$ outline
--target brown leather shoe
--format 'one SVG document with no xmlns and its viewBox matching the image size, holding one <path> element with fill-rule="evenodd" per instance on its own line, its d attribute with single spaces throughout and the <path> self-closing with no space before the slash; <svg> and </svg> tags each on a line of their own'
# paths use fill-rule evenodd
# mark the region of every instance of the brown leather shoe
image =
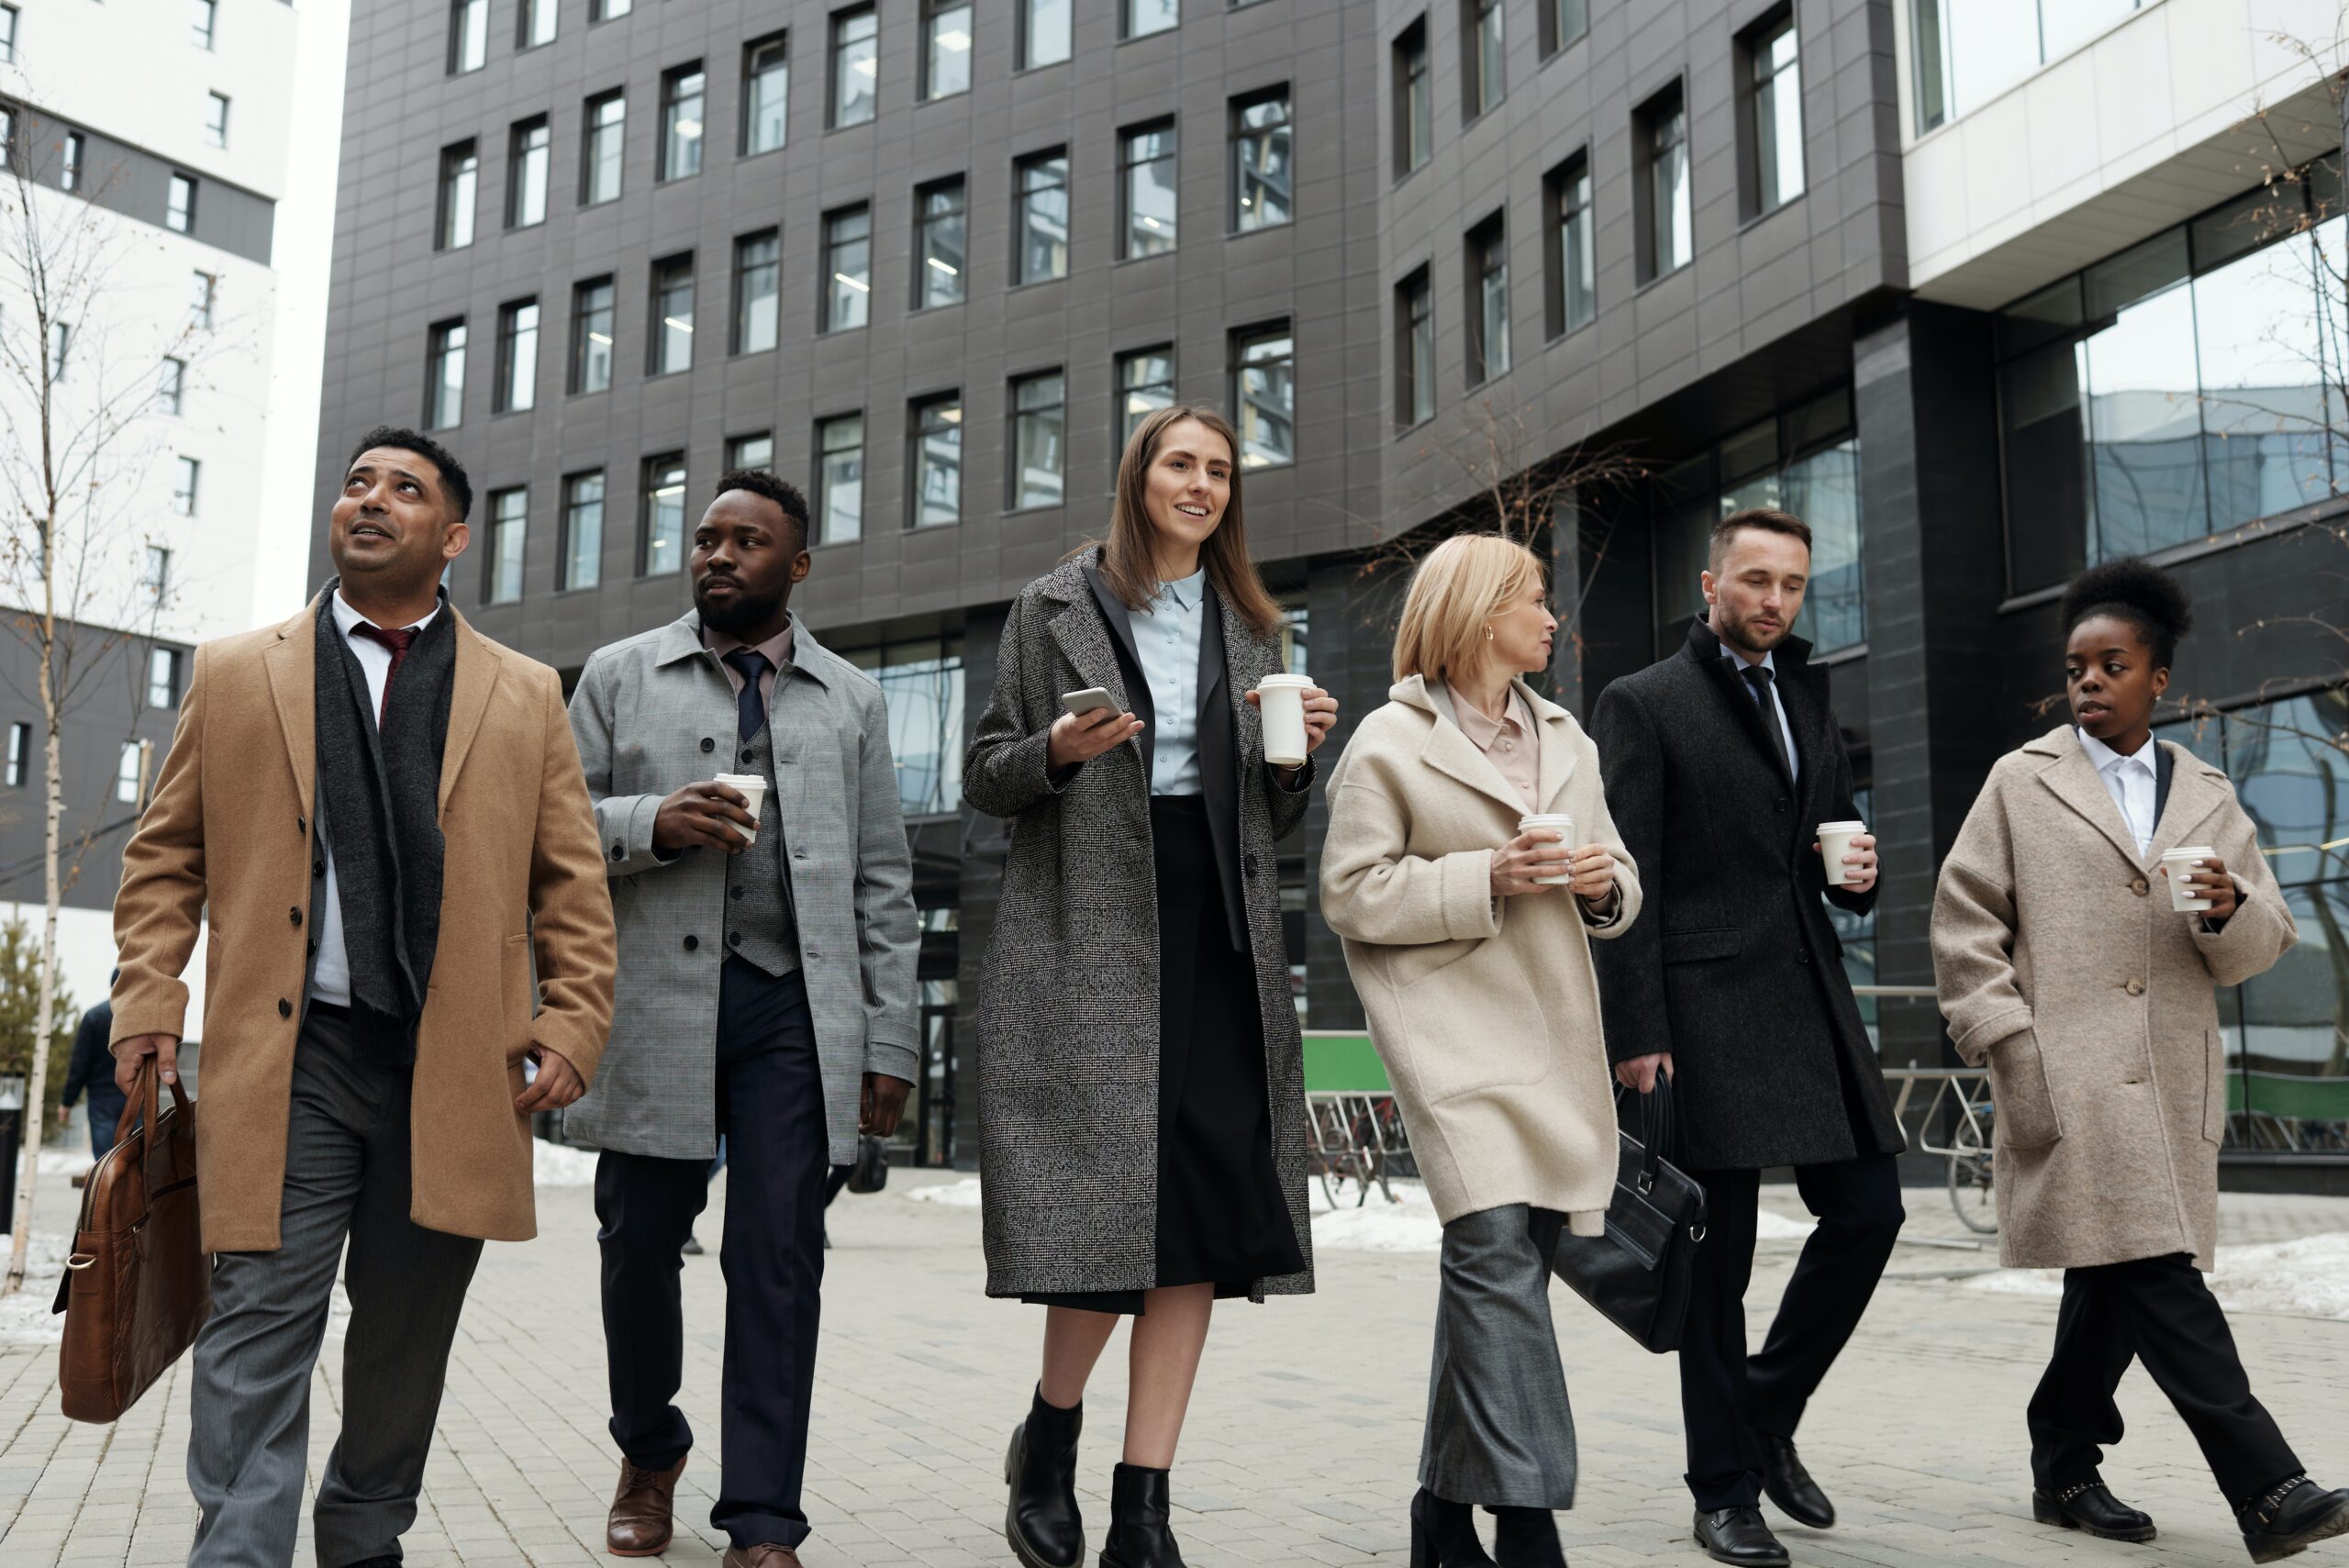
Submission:
<svg viewBox="0 0 2349 1568">
<path fill-rule="evenodd" d="M 660 1554 L 670 1544 L 674 1530 L 674 1492 L 686 1460 L 682 1455 L 675 1464 L 662 1472 L 650 1471 L 623 1460 L 620 1475 L 607 1519 L 607 1550 L 615 1556 L 643 1557 Z"/>
<path fill-rule="evenodd" d="M 795 1550 L 773 1543 L 764 1543 L 751 1548 L 731 1547 L 724 1555 L 721 1568 L 803 1568 Z"/>
</svg>

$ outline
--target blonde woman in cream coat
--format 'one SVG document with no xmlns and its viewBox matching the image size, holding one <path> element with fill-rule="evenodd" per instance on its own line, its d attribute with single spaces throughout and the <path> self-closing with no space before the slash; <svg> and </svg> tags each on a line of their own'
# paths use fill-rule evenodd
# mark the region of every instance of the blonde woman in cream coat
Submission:
<svg viewBox="0 0 2349 1568">
<path fill-rule="evenodd" d="M 1639 913 L 1638 873 L 1609 816 L 1596 748 L 1571 715 L 1533 692 L 1520 677 L 1549 667 L 1553 631 L 1540 561 L 1518 543 L 1493 536 L 1460 536 L 1439 545 L 1415 573 L 1398 632 L 1389 703 L 1364 719 L 1332 773 L 1320 889 L 1323 916 L 1338 933 L 1444 1230 L 1429 1411 L 1413 1519 L 1413 1568 L 1492 1568 L 1471 1523 L 1475 1506 L 1495 1508 L 1501 1568 L 1563 1563 L 1553 1511 L 1571 1507 L 1575 1475 L 1575 1440 L 1547 1294 L 1559 1234 L 1599 1235 L 1616 1172 L 1617 1130 L 1588 939 L 1620 935 Z M 1576 843 L 1548 828 L 1520 832 L 1520 817 L 1568 813 Z"/>
</svg>

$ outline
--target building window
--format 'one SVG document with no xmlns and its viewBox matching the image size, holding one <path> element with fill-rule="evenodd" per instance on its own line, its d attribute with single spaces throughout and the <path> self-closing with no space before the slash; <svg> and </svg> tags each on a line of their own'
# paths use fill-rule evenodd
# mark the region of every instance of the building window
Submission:
<svg viewBox="0 0 2349 1568">
<path fill-rule="evenodd" d="M 150 545 L 145 550 L 144 563 L 139 585 L 150 602 L 160 604 L 164 600 L 171 588 L 170 568 L 172 550 L 162 546 Z M 194 516 L 193 502 L 195 466 L 191 460 L 181 459 L 185 470 L 184 476 L 191 498 L 190 510 L 181 515 Z"/>
<path fill-rule="evenodd" d="M 217 8 L 217 0 L 193 0 L 191 18 L 192 29 L 192 43 L 200 50 L 211 50 L 215 47 Z M 14 30 L 12 12 L 10 31 L 12 41 Z"/>
<path fill-rule="evenodd" d="M 1507 372 L 1510 363 L 1510 349 L 1507 240 L 1504 217 L 1498 213 L 1471 232 L 1466 240 L 1467 281 L 1469 292 L 1467 361 L 1468 384 L 1472 388 Z"/>
<path fill-rule="evenodd" d="M 1394 157 L 1397 178 L 1412 172 L 1431 160 L 1432 145 L 1432 91 L 1425 16 L 1397 36 L 1392 47 L 1392 88 L 1395 112 Z"/>
<path fill-rule="evenodd" d="M 1130 259 L 1171 251 L 1176 244 L 1178 170 L 1176 128 L 1172 121 L 1124 132 L 1121 137 L 1120 198 L 1124 217 L 1120 238 L 1120 256 Z"/>
<path fill-rule="evenodd" d="M 17 61 L 16 43 L 19 13 L 17 7 L 12 5 L 0 4 L 0 64 L 11 64 Z"/>
<path fill-rule="evenodd" d="M 531 228 L 544 221 L 546 216 L 551 157 L 551 125 L 544 116 L 516 123 L 510 133 L 507 222 L 509 228 Z"/>
<path fill-rule="evenodd" d="M 186 365 L 184 360 L 167 356 L 161 361 L 158 380 L 157 411 L 166 415 L 177 417 L 184 413 L 184 386 Z"/>
<path fill-rule="evenodd" d="M 224 150 L 228 146 L 230 98 L 217 92 L 208 92 L 205 131 L 206 145 Z"/>
<path fill-rule="evenodd" d="M 1014 434 L 1009 506 L 1012 510 L 1061 506 L 1064 488 L 1065 381 L 1061 372 L 1056 371 L 1020 378 L 1012 384 Z"/>
<path fill-rule="evenodd" d="M 586 101 L 584 121 L 581 206 L 594 206 L 618 199 L 622 190 L 626 101 L 623 90 L 613 90 Z"/>
<path fill-rule="evenodd" d="M 32 745 L 32 727 L 28 723 L 12 723 L 9 728 L 6 764 L 6 785 L 11 788 L 24 788 L 28 781 Z M 7 18 L 13 28 L 13 15 Z"/>
<path fill-rule="evenodd" d="M 958 395 L 951 394 L 914 404 L 909 422 L 911 449 L 908 526 L 915 528 L 956 523 L 960 517 L 962 406 Z"/>
<path fill-rule="evenodd" d="M 1548 176 L 1544 185 L 1549 215 L 1545 241 L 1546 324 L 1552 339 L 1588 325 L 1596 314 L 1595 237 L 1591 206 L 1591 181 L 1587 153 L 1577 153 Z"/>
<path fill-rule="evenodd" d="M 1464 118 L 1471 122 L 1498 105 L 1505 95 L 1504 12 L 1501 0 L 1462 0 L 1463 96 Z"/>
<path fill-rule="evenodd" d="M 1294 339 L 1289 324 L 1285 321 L 1232 335 L 1233 406 L 1239 410 L 1240 465 L 1246 469 L 1286 464 L 1296 462 Z"/>
<path fill-rule="evenodd" d="M 1539 0 L 1541 51 L 1545 58 L 1580 40 L 1588 31 L 1588 0 Z"/>
<path fill-rule="evenodd" d="M 831 91 L 830 123 L 837 128 L 872 121 L 877 110 L 877 14 L 872 6 L 835 14 L 831 19 Z"/>
<path fill-rule="evenodd" d="M 601 470 L 571 475 L 565 479 L 560 556 L 558 591 L 592 588 L 598 586 L 603 546 L 606 479 Z"/>
<path fill-rule="evenodd" d="M 1140 38 L 1171 29 L 1178 26 L 1180 0 L 1122 0 L 1122 36 L 1128 39 Z"/>
<path fill-rule="evenodd" d="M 624 17 L 632 12 L 633 0 L 590 0 L 589 17 L 591 25 Z"/>
<path fill-rule="evenodd" d="M 86 143 L 84 136 L 79 132 L 68 132 L 63 139 L 60 169 L 60 187 L 69 193 L 80 191 L 83 187 L 83 174 L 85 161 Z"/>
<path fill-rule="evenodd" d="M 951 637 L 894 642 L 883 647 L 853 650 L 844 654 L 853 665 L 868 673 L 880 687 L 888 718 L 890 753 L 896 763 L 901 810 L 907 818 L 947 816 L 960 810 L 966 685 L 961 639 Z M 940 983 L 925 983 L 925 1010 L 934 1006 L 928 990 Z M 952 999 L 950 980 L 945 1002 L 950 1012 Z M 951 917 L 952 911 L 942 909 L 929 914 Z M 952 929 L 932 924 L 926 917 L 929 929 Z"/>
<path fill-rule="evenodd" d="M 780 149 L 785 145 L 788 89 L 787 38 L 783 34 L 776 34 L 744 46 L 741 147 L 746 157 Z"/>
<path fill-rule="evenodd" d="M 706 88 L 706 76 L 699 61 L 664 72 L 662 83 L 662 117 L 659 179 L 664 182 L 691 177 L 701 171 Z"/>
<path fill-rule="evenodd" d="M 826 279 L 820 330 L 828 332 L 865 327 L 871 290 L 871 214 L 868 206 L 859 206 L 828 215 L 824 221 L 824 271 Z"/>
<path fill-rule="evenodd" d="M 584 282 L 574 285 L 572 310 L 570 392 L 575 395 L 599 393 L 607 390 L 611 383 L 617 289 L 610 276 Z"/>
<path fill-rule="evenodd" d="M 1069 210 L 1068 169 L 1065 149 L 1056 149 L 1019 160 L 1015 175 L 1019 211 L 1018 249 L 1015 256 L 1014 284 L 1026 284 L 1065 277 L 1068 266 Z"/>
<path fill-rule="evenodd" d="M 532 298 L 501 306 L 493 412 L 499 413 L 528 411 L 535 406 L 535 385 L 540 319 L 540 302 Z"/>
<path fill-rule="evenodd" d="M 462 318 L 433 325 L 429 329 L 428 342 L 428 381 L 425 422 L 428 428 L 451 428 L 462 421 L 465 367 L 467 328 Z"/>
<path fill-rule="evenodd" d="M 1423 265 L 1403 281 L 1397 290 L 1395 314 L 1396 367 L 1396 419 L 1398 427 L 1408 428 L 1431 418 L 1435 411 L 1435 388 L 1433 376 L 1434 341 L 1431 283 L 1428 268 Z"/>
<path fill-rule="evenodd" d="M 1071 0 L 1020 0 L 1020 69 L 1026 69 L 1066 61 L 1071 54 Z"/>
<path fill-rule="evenodd" d="M 861 535 L 863 503 L 864 430 L 862 414 L 852 414 L 824 419 L 818 427 L 818 459 L 815 506 L 818 541 L 828 544 L 857 539 Z"/>
<path fill-rule="evenodd" d="M 1290 222 L 1292 215 L 1292 150 L 1288 89 L 1285 86 L 1265 94 L 1236 101 L 1231 105 L 1232 204 L 1230 225 L 1235 231 L 1245 232 Z"/>
<path fill-rule="evenodd" d="M 1693 225 L 1687 114 L 1681 90 L 1677 83 L 1638 111 L 1635 122 L 1635 150 L 1641 169 L 1636 189 L 1639 211 L 1639 271 L 1642 283 L 1667 274 L 1686 264 L 1693 255 Z"/>
<path fill-rule="evenodd" d="M 453 0 L 451 10 L 448 69 L 450 74 L 466 73 L 480 69 L 485 62 L 488 17 L 488 0 Z"/>
<path fill-rule="evenodd" d="M 922 0 L 922 28 L 923 47 L 920 96 L 927 100 L 962 94 L 969 89 L 973 39 L 970 0 Z"/>
<path fill-rule="evenodd" d="M 1917 133 L 1920 135 L 1982 105 L 2152 3 L 2143 0 L 1911 0 L 1911 63 Z"/>
<path fill-rule="evenodd" d="M 522 0 L 518 7 L 516 45 L 518 50 L 528 50 L 551 42 L 557 37 L 558 17 L 558 0 Z"/>
<path fill-rule="evenodd" d="M 170 176 L 167 191 L 166 227 L 173 231 L 184 234 L 192 234 L 195 217 L 196 199 L 196 183 L 192 176 L 175 172 Z"/>
<path fill-rule="evenodd" d="M 139 801 L 145 752 L 143 743 L 137 740 L 122 741 L 119 752 L 115 795 L 117 803 L 137 805 Z"/>
<path fill-rule="evenodd" d="M 440 154 L 437 214 L 436 249 L 444 250 L 468 247 L 473 239 L 479 162 L 475 142 L 467 140 L 445 148 Z"/>
<path fill-rule="evenodd" d="M 779 330 L 780 239 L 777 231 L 772 229 L 738 239 L 735 245 L 733 292 L 732 352 L 739 354 L 770 350 L 777 346 Z"/>
<path fill-rule="evenodd" d="M 1747 83 L 1740 95 L 1744 132 L 1741 173 L 1745 191 L 1745 216 L 1753 217 L 1772 211 L 1801 194 L 1805 183 L 1802 139 L 1801 87 L 1798 37 L 1790 10 L 1749 33 L 1740 43 Z"/>
<path fill-rule="evenodd" d="M 189 323 L 192 328 L 208 330 L 214 327 L 217 288 L 217 279 L 216 275 L 198 271 L 194 272 Z"/>
<path fill-rule="evenodd" d="M 48 372 L 51 382 L 62 382 L 66 376 L 72 339 L 72 329 L 70 324 L 61 320 L 51 322 L 48 340 Z"/>
<path fill-rule="evenodd" d="M 965 180 L 959 176 L 924 186 L 916 193 L 918 231 L 915 308 L 925 308 L 959 303 L 964 298 L 966 215 Z"/>
<path fill-rule="evenodd" d="M 686 470 L 683 454 L 672 453 L 649 459 L 643 463 L 642 508 L 639 573 L 645 577 L 678 572 L 683 561 L 685 532 Z"/>
<path fill-rule="evenodd" d="M 201 466 L 199 460 L 181 455 L 175 461 L 175 477 L 171 508 L 175 516 L 192 517 L 198 515 Z M 150 557 L 151 565 L 152 552 L 150 548 Z"/>
<path fill-rule="evenodd" d="M 695 284 L 693 255 L 689 253 L 655 261 L 651 268 L 651 323 L 648 374 L 657 376 L 686 371 L 692 367 L 695 324 Z"/>
<path fill-rule="evenodd" d="M 181 660 L 179 651 L 170 648 L 155 647 L 150 649 L 145 704 L 151 710 L 170 710 L 179 706 L 181 689 L 180 675 Z"/>
<path fill-rule="evenodd" d="M 1121 450 L 1141 423 L 1154 411 L 1173 406 L 1175 400 L 1175 361 L 1173 345 L 1163 344 L 1120 353 L 1117 362 L 1119 395 L 1119 439 Z"/>
<path fill-rule="evenodd" d="M 771 433 L 762 431 L 729 439 L 726 449 L 726 467 L 729 472 L 747 471 L 771 471 L 774 463 L 774 444 Z"/>
<path fill-rule="evenodd" d="M 522 595 L 522 572 L 528 517 L 528 489 L 518 487 L 496 492 L 490 498 L 489 548 L 485 553 L 483 603 L 492 605 L 518 602 Z"/>
</svg>

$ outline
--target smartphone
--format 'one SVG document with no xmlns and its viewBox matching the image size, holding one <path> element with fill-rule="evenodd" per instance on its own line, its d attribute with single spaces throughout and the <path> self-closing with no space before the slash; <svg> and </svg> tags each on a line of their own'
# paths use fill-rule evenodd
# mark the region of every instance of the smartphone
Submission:
<svg viewBox="0 0 2349 1568">
<path fill-rule="evenodd" d="M 1104 688 L 1094 687 L 1063 694 L 1061 700 L 1066 711 L 1073 716 L 1080 716 L 1100 709 L 1115 709 L 1116 704 L 1110 694 Z"/>
</svg>

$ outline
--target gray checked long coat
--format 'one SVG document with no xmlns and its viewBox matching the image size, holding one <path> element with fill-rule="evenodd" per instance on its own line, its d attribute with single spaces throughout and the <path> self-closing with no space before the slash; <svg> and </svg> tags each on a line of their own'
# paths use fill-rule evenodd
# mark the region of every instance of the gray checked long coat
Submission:
<svg viewBox="0 0 2349 1568">
<path fill-rule="evenodd" d="M 964 798 L 1012 825 L 981 1000 L 979 1057 L 985 1236 L 990 1296 L 1139 1290 L 1154 1284 L 1160 1017 L 1157 908 L 1147 779 L 1140 747 L 1131 741 L 1087 762 L 1056 789 L 1045 765 L 1048 733 L 1066 692 L 1097 685 L 1131 708 L 1111 632 L 1084 573 L 1098 557 L 1090 550 L 1029 585 L 1014 604 L 1002 636 L 992 700 L 977 724 L 964 763 Z M 1274 1161 L 1307 1271 L 1255 1282 L 1251 1295 L 1308 1293 L 1312 1287 L 1301 1047 L 1279 917 L 1275 843 L 1303 818 L 1310 790 L 1277 788 L 1264 762 L 1258 711 L 1238 697 L 1281 667 L 1278 644 L 1224 606 L 1219 611 L 1231 705 L 1244 906 L 1261 1004 Z"/>
<path fill-rule="evenodd" d="M 652 850 L 652 826 L 660 802 L 677 788 L 735 769 L 738 702 L 724 670 L 700 640 L 697 614 L 597 651 L 584 668 L 569 711 L 604 847 L 620 953 L 611 1037 L 593 1089 L 565 1113 L 566 1132 L 601 1149 L 665 1158 L 708 1159 L 715 1151 L 715 1066 L 727 862 L 717 851 L 692 848 L 664 862 Z M 863 1074 L 869 1070 L 915 1082 L 919 1060 L 916 966 L 919 946 L 911 872 L 882 692 L 873 679 L 820 646 L 802 620 L 795 622 L 794 665 L 779 674 L 770 707 L 779 817 L 785 838 L 799 946 L 818 1045 L 832 1163 L 853 1160 Z"/>
</svg>

